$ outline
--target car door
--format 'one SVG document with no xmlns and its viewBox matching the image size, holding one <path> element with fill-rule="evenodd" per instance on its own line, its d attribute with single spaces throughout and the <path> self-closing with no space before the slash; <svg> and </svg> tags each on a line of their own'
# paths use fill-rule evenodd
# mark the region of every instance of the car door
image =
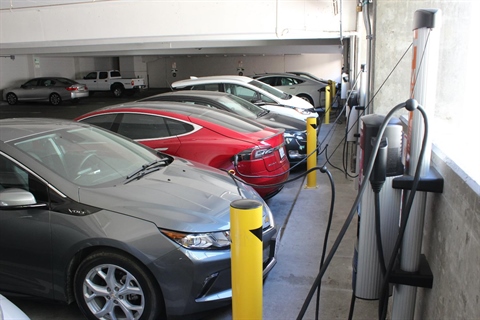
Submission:
<svg viewBox="0 0 480 320">
<path fill-rule="evenodd" d="M 26 170 L 18 164 L 0 153 L 0 193 L 7 192 L 13 188 L 23 189 L 32 193 L 38 203 L 46 205 L 37 207 L 27 206 L 22 207 L 0 206 L 0 290 L 49 297 L 53 297 L 52 272 L 52 258 L 51 237 L 50 212 L 47 206 L 49 197 L 47 185 L 30 172 Z"/>
<path fill-rule="evenodd" d="M 19 92 L 18 98 L 21 100 L 34 100 L 39 99 L 38 96 L 39 88 L 39 83 L 42 79 L 32 79 L 23 84 L 21 87 L 20 94 Z"/>
</svg>

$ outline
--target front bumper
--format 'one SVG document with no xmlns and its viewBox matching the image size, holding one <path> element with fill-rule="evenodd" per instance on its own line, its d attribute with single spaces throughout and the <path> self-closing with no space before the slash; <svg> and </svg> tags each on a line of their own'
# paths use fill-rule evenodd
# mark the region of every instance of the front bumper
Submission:
<svg viewBox="0 0 480 320">
<path fill-rule="evenodd" d="M 157 276 L 165 301 L 168 316 L 177 317 L 194 314 L 222 307 L 231 303 L 232 294 L 231 283 L 231 259 L 230 250 L 188 250 L 181 247 L 153 262 L 153 268 L 162 274 Z M 264 279 L 276 263 L 276 238 L 277 230 L 272 226 L 262 232 L 264 262 L 263 267 Z"/>
</svg>

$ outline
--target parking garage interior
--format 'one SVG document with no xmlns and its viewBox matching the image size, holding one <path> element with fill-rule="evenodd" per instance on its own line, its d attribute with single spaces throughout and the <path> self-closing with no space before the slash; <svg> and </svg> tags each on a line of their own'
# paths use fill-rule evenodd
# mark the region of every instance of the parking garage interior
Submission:
<svg viewBox="0 0 480 320">
<path fill-rule="evenodd" d="M 424 85 L 433 97 L 433 110 L 430 114 L 432 147 L 428 155 L 433 169 L 443 178 L 443 191 L 426 195 L 422 228 L 421 253 L 428 260 L 433 281 L 431 287 L 418 287 L 415 291 L 411 319 L 480 319 L 480 250 L 480 176 L 478 139 L 480 110 L 475 105 L 475 78 L 479 71 L 475 37 L 480 29 L 476 15 L 480 10 L 478 1 L 416 1 L 394 2 L 386 0 L 360 1 L 282 1 L 202 1 L 81 1 L 2 1 L 0 7 L 0 89 L 23 83 L 30 78 L 49 75 L 78 79 L 91 71 L 117 69 L 126 77 L 145 78 L 148 89 L 140 94 L 169 90 L 171 82 L 196 76 L 304 71 L 338 83 L 346 88 L 339 110 L 347 103 L 348 93 L 357 89 L 363 96 L 371 114 L 385 115 L 397 105 L 412 97 L 412 43 L 415 38 L 415 12 L 427 8 L 440 10 L 434 30 L 438 32 L 438 59 Z M 319 172 L 313 189 L 305 187 L 306 180 L 295 181 L 267 202 L 273 211 L 277 210 L 282 224 L 278 240 L 278 262 L 264 283 L 263 319 L 373 319 L 378 317 L 378 299 L 354 299 L 353 284 L 358 225 L 356 220 L 351 224 L 319 286 L 319 303 L 313 297 L 304 315 L 300 315 L 319 273 L 332 191 L 328 176 Z M 346 113 L 332 114 L 331 122 L 323 124 L 318 138 L 326 149 L 316 160 L 333 173 L 336 189 L 335 215 L 326 248 L 332 248 L 358 192 L 358 180 L 343 170 L 342 142 L 346 129 Z M 83 319 L 75 307 L 11 297 L 33 319 Z M 2 100 L 0 107 L 0 118 L 24 116 L 71 116 L 42 105 L 27 106 L 28 112 L 13 109 Z M 201 316 L 205 319 L 232 319 L 231 307 Z M 409 131 L 408 111 L 396 112 L 406 135 Z M 105 94 L 95 97 L 103 104 L 114 104 L 120 102 Z M 390 297 L 389 308 L 396 303 L 394 293 Z"/>
</svg>

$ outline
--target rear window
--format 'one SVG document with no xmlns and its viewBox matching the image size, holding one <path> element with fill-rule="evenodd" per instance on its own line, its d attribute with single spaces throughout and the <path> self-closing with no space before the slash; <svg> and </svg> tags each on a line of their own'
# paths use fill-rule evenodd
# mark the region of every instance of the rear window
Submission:
<svg viewBox="0 0 480 320">
<path fill-rule="evenodd" d="M 189 124 L 171 119 L 153 115 L 129 113 L 124 113 L 117 132 L 122 135 L 134 139 L 147 139 L 162 138 L 184 134 L 194 130 L 194 127 Z"/>
<path fill-rule="evenodd" d="M 194 116 L 207 121 L 227 128 L 234 131 L 246 133 L 251 132 L 257 132 L 263 130 L 264 126 L 256 122 L 243 117 L 238 117 L 233 114 L 226 114 L 218 112 L 207 112 Z"/>
</svg>

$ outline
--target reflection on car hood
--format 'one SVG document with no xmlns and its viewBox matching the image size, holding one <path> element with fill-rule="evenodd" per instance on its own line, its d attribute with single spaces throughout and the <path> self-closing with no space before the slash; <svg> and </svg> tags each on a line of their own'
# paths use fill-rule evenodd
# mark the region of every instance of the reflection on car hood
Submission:
<svg viewBox="0 0 480 320">
<path fill-rule="evenodd" d="M 270 127 L 287 129 L 305 131 L 306 129 L 306 122 L 302 120 L 272 112 L 270 112 L 264 116 L 257 119 L 261 123 Z"/>
<path fill-rule="evenodd" d="M 80 202 L 124 214 L 151 221 L 159 227 L 172 230 L 190 232 L 204 232 L 230 229 L 230 203 L 234 200 L 242 198 L 232 178 L 227 175 L 208 167 L 189 165 L 187 161 L 177 160 L 169 166 L 130 183 L 104 188 L 83 188 L 79 190 Z M 263 202 L 256 192 L 249 187 L 241 186 L 242 194 L 244 198 L 256 199 Z"/>
</svg>

